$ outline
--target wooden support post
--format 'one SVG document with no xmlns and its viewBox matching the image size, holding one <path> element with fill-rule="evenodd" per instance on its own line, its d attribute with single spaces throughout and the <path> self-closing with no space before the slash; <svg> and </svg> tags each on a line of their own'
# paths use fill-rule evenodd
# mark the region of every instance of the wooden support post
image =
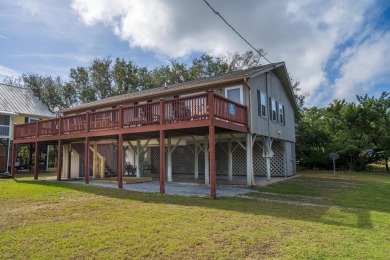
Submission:
<svg viewBox="0 0 390 260">
<path fill-rule="evenodd" d="M 98 158 L 97 153 L 97 142 L 95 141 L 93 145 L 93 178 L 97 178 L 97 165 L 98 161 L 97 163 Z"/>
<path fill-rule="evenodd" d="M 35 150 L 34 171 L 34 179 L 36 180 L 38 179 L 38 175 L 39 159 L 39 143 L 37 142 L 35 142 Z"/>
<path fill-rule="evenodd" d="M 204 140 L 204 146 L 205 164 L 205 183 L 206 185 L 210 184 L 210 175 L 209 177 L 210 171 L 209 154 L 209 136 L 207 135 L 205 135 Z"/>
<path fill-rule="evenodd" d="M 137 141 L 137 145 L 135 153 L 135 159 L 136 163 L 135 164 L 137 168 L 136 169 L 136 177 L 140 177 L 140 160 L 141 146 L 139 138 Z"/>
<path fill-rule="evenodd" d="M 167 180 L 168 182 L 172 182 L 172 153 L 171 138 L 168 138 L 167 156 Z"/>
<path fill-rule="evenodd" d="M 89 184 L 89 138 L 87 137 L 86 136 L 84 144 L 85 142 L 84 165 L 84 180 L 85 184 Z"/>
<path fill-rule="evenodd" d="M 62 169 L 62 142 L 59 138 L 58 142 L 57 151 L 58 149 L 57 158 L 57 181 L 61 181 Z"/>
<path fill-rule="evenodd" d="M 252 134 L 250 133 L 246 133 L 246 152 L 247 170 L 247 186 L 252 187 L 253 185 L 253 181 L 252 177 L 253 167 L 252 152 L 253 148 L 252 143 Z"/>
<path fill-rule="evenodd" d="M 123 147 L 123 135 L 121 134 L 119 134 L 118 139 L 118 175 L 118 188 L 121 189 L 123 188 L 123 170 L 124 166 L 123 159 L 124 154 Z"/>
<path fill-rule="evenodd" d="M 160 130 L 159 142 L 160 158 L 160 193 L 163 194 L 165 193 L 165 181 L 164 183 L 165 177 L 164 175 L 165 171 L 165 152 L 164 145 L 165 147 L 164 140 L 164 130 Z"/>
<path fill-rule="evenodd" d="M 233 158 L 232 141 L 230 138 L 228 141 L 228 152 L 227 150 L 228 156 L 228 180 L 231 181 L 233 180 Z"/>
<path fill-rule="evenodd" d="M 11 164 L 11 178 L 14 179 L 15 175 L 15 166 L 17 151 L 17 146 L 14 142 L 12 145 L 12 154 L 11 161 L 12 159 Z"/>
<path fill-rule="evenodd" d="M 209 134 L 210 160 L 210 184 L 211 194 L 211 198 L 216 199 L 216 174 L 215 155 L 215 128 L 212 124 L 210 127 L 209 125 Z"/>
<path fill-rule="evenodd" d="M 71 150 L 71 144 L 68 144 L 68 159 L 67 174 L 67 179 L 71 179 L 71 161 L 72 157 Z"/>
<path fill-rule="evenodd" d="M 199 158 L 198 146 L 199 145 L 195 144 L 194 151 L 195 160 L 193 161 L 195 161 L 194 170 L 194 178 L 197 179 L 199 178 L 199 164 L 198 166 Z"/>
</svg>

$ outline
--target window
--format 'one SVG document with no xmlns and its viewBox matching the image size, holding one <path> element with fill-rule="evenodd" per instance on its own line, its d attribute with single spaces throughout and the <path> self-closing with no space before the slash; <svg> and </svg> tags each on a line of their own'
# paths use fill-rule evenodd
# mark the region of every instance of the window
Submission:
<svg viewBox="0 0 390 260">
<path fill-rule="evenodd" d="M 284 105 L 280 104 L 279 105 L 279 120 L 280 124 L 284 125 L 285 123 L 285 116 Z"/>
<path fill-rule="evenodd" d="M 277 110 L 278 104 L 275 99 L 270 98 L 270 119 L 275 122 L 279 121 L 278 120 L 278 114 Z"/>
<path fill-rule="evenodd" d="M 8 115 L 0 115 L 0 125 L 7 126 L 10 124 L 10 116 Z"/>
<path fill-rule="evenodd" d="M 35 118 L 28 118 L 28 122 L 30 123 L 35 122 L 40 120 L 36 118 Z"/>
<path fill-rule="evenodd" d="M 226 98 L 230 99 L 231 100 L 240 104 L 243 104 L 243 91 L 241 86 L 236 86 L 234 87 L 230 87 L 225 89 L 225 94 Z"/>
<path fill-rule="evenodd" d="M 266 97 L 265 93 L 264 93 L 259 90 L 257 90 L 258 106 L 258 115 L 261 116 L 265 117 L 266 115 L 266 106 L 267 108 L 266 101 Z"/>
</svg>

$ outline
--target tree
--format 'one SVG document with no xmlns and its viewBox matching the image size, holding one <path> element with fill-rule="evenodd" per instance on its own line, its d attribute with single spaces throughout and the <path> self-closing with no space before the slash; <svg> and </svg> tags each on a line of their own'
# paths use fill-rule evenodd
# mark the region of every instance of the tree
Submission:
<svg viewBox="0 0 390 260">
<path fill-rule="evenodd" d="M 358 104 L 365 112 L 363 117 L 367 119 L 363 122 L 357 122 L 360 127 L 359 131 L 361 131 L 365 133 L 368 142 L 372 151 L 372 156 L 385 161 L 386 169 L 387 173 L 389 174 L 390 141 L 390 93 L 383 92 L 379 98 L 364 96 L 357 96 Z M 360 124 L 365 123 L 362 125 Z"/>
<path fill-rule="evenodd" d="M 3 83 L 11 86 L 23 87 L 23 78 L 21 77 L 7 77 L 3 79 Z"/>
<path fill-rule="evenodd" d="M 53 113 L 58 110 L 63 108 L 62 105 L 62 100 L 61 96 L 62 92 L 62 81 L 60 77 L 54 79 L 50 76 L 45 77 L 34 74 L 24 74 L 23 77 L 24 86 L 31 90 L 34 95 Z"/>
<path fill-rule="evenodd" d="M 75 88 L 71 83 L 68 82 L 64 84 L 62 90 L 62 107 L 65 108 L 69 108 L 77 104 L 78 102 L 77 95 L 77 91 Z"/>
<path fill-rule="evenodd" d="M 86 103 L 90 102 L 95 101 L 97 100 L 96 93 L 96 89 L 94 89 L 90 81 L 89 76 L 88 69 L 83 67 L 77 67 L 76 69 L 72 68 L 70 70 L 70 82 L 74 88 L 77 92 L 78 98 L 81 103 Z"/>
<path fill-rule="evenodd" d="M 112 77 L 114 81 L 115 89 L 112 94 L 118 95 L 132 92 L 137 91 L 138 83 L 137 72 L 138 74 L 138 67 L 131 61 L 126 62 L 124 59 L 117 58 L 113 66 L 112 71 Z"/>
<path fill-rule="evenodd" d="M 112 86 L 112 78 L 113 78 L 111 70 L 111 65 L 112 61 L 110 57 L 105 58 L 96 58 L 90 63 L 92 64 L 88 67 L 91 82 L 93 87 L 96 91 L 96 95 L 98 100 L 103 99 L 109 97 L 113 95 Z"/>
</svg>

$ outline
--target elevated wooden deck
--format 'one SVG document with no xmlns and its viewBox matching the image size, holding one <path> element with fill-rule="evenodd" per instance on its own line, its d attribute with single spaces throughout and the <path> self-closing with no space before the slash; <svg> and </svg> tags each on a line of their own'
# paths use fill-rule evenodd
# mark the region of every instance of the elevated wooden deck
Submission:
<svg viewBox="0 0 390 260">
<path fill-rule="evenodd" d="M 209 126 L 214 126 L 218 128 L 241 132 L 247 132 L 247 107 L 210 92 L 202 94 L 167 100 L 131 106 L 121 106 L 116 108 L 61 117 L 52 119 L 17 125 L 14 128 L 14 144 L 18 144 L 38 142 L 49 142 L 53 141 L 79 139 L 87 137 L 96 138 L 132 134 L 152 132 L 158 135 L 158 131 L 165 130 L 171 131 L 183 129 L 191 129 L 196 132 L 196 128 L 206 128 Z"/>
</svg>

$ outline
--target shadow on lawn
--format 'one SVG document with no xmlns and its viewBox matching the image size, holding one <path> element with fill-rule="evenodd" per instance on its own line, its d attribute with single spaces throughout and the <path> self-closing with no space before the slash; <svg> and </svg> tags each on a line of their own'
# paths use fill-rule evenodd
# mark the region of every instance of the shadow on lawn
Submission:
<svg viewBox="0 0 390 260">
<path fill-rule="evenodd" d="M 145 203 L 152 203 L 196 207 L 201 207 L 216 210 L 232 211 L 247 214 L 262 215 L 295 220 L 308 221 L 338 226 L 345 226 L 363 229 L 372 229 L 372 224 L 370 210 L 376 209 L 318 207 L 295 205 L 266 201 L 262 201 L 231 197 L 229 198 L 221 198 L 214 200 L 207 198 L 203 198 L 166 195 L 161 195 L 157 193 L 146 193 L 89 185 L 75 183 L 52 181 L 19 180 L 15 179 L 17 183 L 40 185 L 52 187 L 59 187 L 76 191 L 125 200 L 138 201 Z M 351 215 L 356 217 L 351 219 Z M 355 221 L 350 220 L 355 218 Z"/>
</svg>

